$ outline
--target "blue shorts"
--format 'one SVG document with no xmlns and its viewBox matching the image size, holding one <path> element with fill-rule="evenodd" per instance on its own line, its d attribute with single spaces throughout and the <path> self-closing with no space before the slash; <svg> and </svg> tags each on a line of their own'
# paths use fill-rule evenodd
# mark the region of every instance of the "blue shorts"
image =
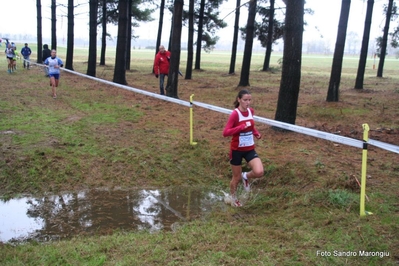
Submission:
<svg viewBox="0 0 399 266">
<path fill-rule="evenodd" d="M 61 74 L 49 74 L 50 79 L 52 77 L 54 77 L 57 81 L 59 79 L 60 75 Z"/>
<path fill-rule="evenodd" d="M 230 164 L 233 165 L 238 166 L 242 164 L 242 160 L 243 158 L 245 159 L 247 163 L 253 159 L 256 158 L 258 158 L 258 155 L 254 149 L 247 151 L 242 151 L 232 150 L 231 153 Z"/>
</svg>

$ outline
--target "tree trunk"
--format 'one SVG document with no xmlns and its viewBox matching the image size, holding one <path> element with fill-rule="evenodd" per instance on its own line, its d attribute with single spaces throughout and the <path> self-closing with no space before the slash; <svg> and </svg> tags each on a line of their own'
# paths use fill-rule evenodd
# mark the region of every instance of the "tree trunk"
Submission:
<svg viewBox="0 0 399 266">
<path fill-rule="evenodd" d="M 73 71 L 73 62 L 74 42 L 74 0 L 68 0 L 68 11 L 67 18 L 68 16 L 67 42 L 67 46 L 66 61 L 65 68 Z"/>
<path fill-rule="evenodd" d="M 200 5 L 200 11 L 198 24 L 198 28 L 196 50 L 196 55 L 195 68 L 196 70 L 200 70 L 200 62 L 201 58 L 202 42 L 203 26 L 204 14 L 205 4 L 205 0 L 201 0 Z"/>
<path fill-rule="evenodd" d="M 120 84 L 125 85 L 127 84 L 126 77 L 126 58 L 127 36 L 128 14 L 128 0 L 119 0 L 118 7 L 119 16 L 118 21 L 118 34 L 116 52 L 115 64 L 113 82 Z"/>
<path fill-rule="evenodd" d="M 165 0 L 161 0 L 160 10 L 159 17 L 159 21 L 157 37 L 156 44 L 155 54 L 154 57 L 156 56 L 159 51 L 159 48 L 161 44 L 162 33 L 163 21 L 164 16 Z M 154 73 L 154 65 L 152 68 L 152 73 Z"/>
<path fill-rule="evenodd" d="M 127 31 L 127 42 L 126 59 L 126 70 L 130 70 L 131 52 L 131 48 L 132 30 L 132 0 L 128 0 L 128 17 L 127 24 L 128 22 Z"/>
<path fill-rule="evenodd" d="M 101 19 L 102 27 L 102 31 L 101 46 L 100 65 L 103 66 L 105 65 L 106 44 L 107 34 L 107 11 L 106 0 L 102 0 L 102 21 Z"/>
<path fill-rule="evenodd" d="M 304 0 L 287 0 L 286 3 L 285 28 L 284 35 L 284 47 L 282 69 L 282 73 L 278 98 L 275 120 L 292 124 L 295 124 L 299 91 L 301 78 L 302 47 L 303 29 L 304 19 L 303 21 L 304 11 Z"/>
<path fill-rule="evenodd" d="M 169 72 L 168 76 L 168 80 L 166 88 L 166 95 L 170 97 L 178 98 L 178 86 L 179 66 L 180 62 L 181 42 L 182 20 L 184 1 L 182 0 L 174 0 L 173 24 L 173 29 L 172 46 Z"/>
<path fill-rule="evenodd" d="M 340 16 L 336 42 L 333 59 L 332 68 L 329 84 L 328 92 L 326 101 L 333 102 L 339 102 L 339 89 L 342 69 L 342 65 L 344 53 L 345 44 L 347 27 L 349 15 L 351 0 L 342 0 Z"/>
<path fill-rule="evenodd" d="M 57 49 L 57 43 L 56 26 L 56 20 L 57 22 L 56 15 L 56 0 L 51 0 L 51 50 L 53 49 Z"/>
<path fill-rule="evenodd" d="M 37 16 L 37 63 L 43 64 L 42 63 L 42 49 L 43 44 L 42 41 L 42 11 L 41 0 L 36 0 Z"/>
<path fill-rule="evenodd" d="M 263 66 L 263 71 L 268 71 L 270 68 L 270 63 L 272 48 L 273 39 L 274 25 L 274 6 L 275 0 L 270 0 L 270 8 L 269 19 L 268 32 L 267 41 L 265 58 Z"/>
<path fill-rule="evenodd" d="M 361 50 L 359 62 L 356 79 L 355 85 L 355 89 L 363 89 L 364 77 L 367 59 L 368 47 L 370 36 L 370 31 L 372 19 L 372 15 L 374 3 L 374 0 L 368 0 L 367 5 L 366 17 L 365 20 L 363 37 Z"/>
<path fill-rule="evenodd" d="M 254 35 L 254 31 L 255 27 L 254 28 L 255 18 L 256 14 L 257 0 L 250 0 L 250 2 L 248 10 L 248 16 L 246 30 L 246 36 L 244 52 L 243 60 L 240 79 L 238 86 L 250 86 L 249 81 L 250 69 L 252 53 Z"/>
<path fill-rule="evenodd" d="M 229 74 L 234 74 L 235 72 L 236 57 L 237 51 L 238 38 L 239 28 L 239 23 L 240 11 L 241 1 L 239 0 L 237 0 L 236 4 L 235 17 L 234 29 L 232 47 L 232 51 L 230 65 Z"/>
<path fill-rule="evenodd" d="M 381 44 L 381 51 L 380 56 L 377 73 L 377 77 L 383 77 L 383 69 L 386 53 L 387 41 L 389 33 L 389 26 L 391 18 L 393 6 L 393 0 L 389 0 L 386 16 L 386 19 L 384 29 L 383 36 Z"/>
<path fill-rule="evenodd" d="M 167 50 L 170 51 L 171 51 L 172 47 L 170 46 L 172 46 L 173 30 L 174 26 L 173 25 L 174 21 L 173 20 L 173 16 L 172 14 L 171 23 L 169 38 L 168 46 Z"/>
<path fill-rule="evenodd" d="M 193 53 L 194 33 L 194 1 L 196 0 L 189 0 L 189 19 L 188 34 L 187 55 L 187 61 L 186 68 L 185 79 L 191 79 L 192 77 L 193 56 L 194 52 Z"/>
<path fill-rule="evenodd" d="M 96 72 L 97 46 L 97 28 L 98 6 L 98 0 L 90 0 L 89 3 L 89 49 L 88 62 L 87 75 L 95 77 L 96 76 Z"/>
</svg>

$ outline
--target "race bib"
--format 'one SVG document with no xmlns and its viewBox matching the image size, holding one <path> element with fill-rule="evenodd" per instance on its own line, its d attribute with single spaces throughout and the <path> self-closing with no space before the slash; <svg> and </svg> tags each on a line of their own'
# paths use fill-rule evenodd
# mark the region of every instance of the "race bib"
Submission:
<svg viewBox="0 0 399 266">
<path fill-rule="evenodd" d="M 239 138 L 239 142 L 238 146 L 241 147 L 246 147 L 255 145 L 254 144 L 253 133 L 251 130 L 250 132 L 240 133 Z"/>
</svg>

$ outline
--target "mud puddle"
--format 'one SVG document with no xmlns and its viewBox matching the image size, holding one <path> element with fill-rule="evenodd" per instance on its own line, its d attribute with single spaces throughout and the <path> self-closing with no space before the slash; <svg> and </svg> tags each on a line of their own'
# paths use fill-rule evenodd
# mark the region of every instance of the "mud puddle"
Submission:
<svg viewBox="0 0 399 266">
<path fill-rule="evenodd" d="M 116 230 L 147 230 L 151 231 L 166 230 L 172 230 L 180 224 L 203 216 L 221 203 L 223 198 L 220 192 L 216 192 L 200 188 L 175 188 L 163 190 L 91 190 L 39 197 L 26 197 L 4 201 L 0 199 L 0 242 L 16 243 L 33 240 L 42 242 L 63 239 L 78 235 L 109 234 Z"/>
</svg>

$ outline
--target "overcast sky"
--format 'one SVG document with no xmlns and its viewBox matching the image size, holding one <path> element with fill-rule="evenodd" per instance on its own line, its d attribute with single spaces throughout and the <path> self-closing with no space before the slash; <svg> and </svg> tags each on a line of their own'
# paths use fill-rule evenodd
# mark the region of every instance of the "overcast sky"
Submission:
<svg viewBox="0 0 399 266">
<path fill-rule="evenodd" d="M 305 29 L 303 42 L 317 40 L 321 38 L 335 43 L 336 36 L 341 5 L 341 0 L 306 0 L 305 8 L 310 8 L 314 10 L 314 15 L 306 15 L 305 19 L 308 24 Z M 8 33 L 21 34 L 36 35 L 36 1 L 30 0 L 12 0 L 12 4 L 14 8 L 12 12 L 6 8 L 0 8 L 0 37 L 5 37 Z M 361 40 L 363 33 L 364 21 L 367 4 L 367 0 L 351 0 L 350 18 L 347 32 L 356 32 Z M 88 0 L 74 0 L 75 5 L 79 5 L 75 12 L 75 38 L 88 38 Z M 376 0 L 374 6 L 373 18 L 371 34 L 371 38 L 375 38 L 382 35 L 381 33 L 385 22 L 382 9 L 383 4 L 387 4 L 389 0 Z M 232 37 L 234 20 L 234 12 L 227 16 L 226 15 L 235 9 L 236 0 L 229 0 L 222 5 L 221 14 L 221 18 L 225 17 L 225 21 L 229 26 L 218 33 L 220 37 Z M 155 21 L 151 23 L 142 23 L 140 28 L 135 30 L 135 34 L 145 39 L 155 39 L 158 27 L 158 23 Z M 51 36 L 50 13 L 50 6 L 51 0 L 42 0 L 43 33 L 43 37 L 48 38 Z M 57 34 L 58 38 L 66 39 L 67 27 L 66 8 L 57 8 Z M 247 7 L 243 7 L 241 11 L 241 19 L 240 26 L 244 26 L 246 22 Z M 165 22 L 164 34 L 162 42 L 168 41 L 169 24 Z M 116 35 L 117 31 L 116 27 L 110 29 L 112 37 Z M 66 7 L 67 0 L 57 0 L 57 4 L 64 4 Z M 280 2 L 282 1 L 276 0 L 276 8 Z M 165 10 L 165 16 L 167 17 L 169 12 Z M 158 15 L 158 11 L 155 11 L 154 17 Z M 185 5 L 188 6 L 188 1 L 185 1 Z M 282 15 L 277 11 L 277 16 Z M 185 29 L 182 34 L 186 34 Z"/>
</svg>

